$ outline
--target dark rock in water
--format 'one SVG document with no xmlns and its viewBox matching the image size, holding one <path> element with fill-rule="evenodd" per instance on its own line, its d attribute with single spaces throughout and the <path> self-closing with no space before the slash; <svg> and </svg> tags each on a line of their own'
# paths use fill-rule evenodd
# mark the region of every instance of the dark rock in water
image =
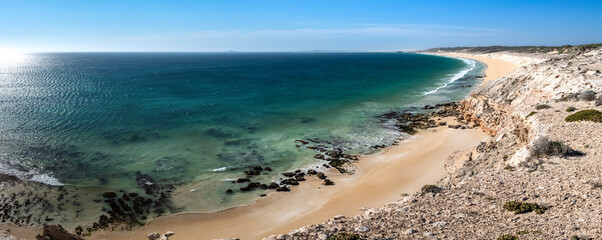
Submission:
<svg viewBox="0 0 602 240">
<path fill-rule="evenodd" d="M 260 187 L 261 185 L 261 184 L 257 182 L 252 182 L 254 183 L 250 183 L 245 187 L 240 188 L 240 190 L 244 192 L 254 190 L 256 188 Z"/>
<path fill-rule="evenodd" d="M 276 188 L 276 191 L 280 192 L 284 191 L 286 192 L 291 191 L 289 190 L 291 189 L 286 186 L 283 186 Z"/>
<path fill-rule="evenodd" d="M 260 166 L 256 166 L 252 168 L 254 169 L 252 170 L 257 171 L 263 171 L 264 169 Z"/>
<path fill-rule="evenodd" d="M 126 201 L 130 201 L 131 199 L 125 192 L 122 196 L 122 199 Z"/>
<path fill-rule="evenodd" d="M 307 171 L 307 174 L 312 175 L 316 175 L 318 172 L 315 170 L 311 169 Z"/>
<path fill-rule="evenodd" d="M 151 195 L 155 194 L 157 190 L 157 186 L 155 185 L 155 181 L 151 176 L 147 174 L 143 174 L 140 172 L 136 172 L 136 180 L 138 187 L 145 190 L 145 193 Z"/>
<path fill-rule="evenodd" d="M 295 178 L 296 181 L 305 181 L 307 180 L 303 177 L 297 176 Z"/>
<path fill-rule="evenodd" d="M 261 194 L 260 197 L 266 197 L 268 195 L 266 194 Z"/>
<path fill-rule="evenodd" d="M 305 144 L 303 145 L 310 143 L 308 141 L 300 140 L 296 140 L 294 141 L 299 142 L 303 144 Z"/>
<path fill-rule="evenodd" d="M 272 171 L 272 168 L 270 167 L 264 167 L 264 170 L 267 171 Z"/>
<path fill-rule="evenodd" d="M 435 109 L 435 106 L 430 105 L 426 105 L 421 108 L 423 109 Z"/>
<path fill-rule="evenodd" d="M 68 232 L 60 225 L 45 225 L 43 228 L 43 233 L 36 236 L 36 240 L 83 240 L 83 238 Z"/>
<path fill-rule="evenodd" d="M 277 183 L 273 182 L 271 182 L 268 186 L 269 189 L 277 189 L 279 186 Z"/>
<path fill-rule="evenodd" d="M 323 183 L 322 184 L 327 186 L 332 185 L 334 185 L 334 182 L 328 179 L 325 179 Z"/>
<path fill-rule="evenodd" d="M 282 173 L 283 176 L 288 177 L 292 177 L 296 174 L 295 173 L 289 172 L 286 172 Z"/>
<path fill-rule="evenodd" d="M 317 177 L 320 179 L 326 179 L 326 175 L 324 173 L 320 172 L 317 174 Z"/>
<path fill-rule="evenodd" d="M 226 193 L 230 194 L 234 193 L 232 189 L 228 189 L 227 191 L 226 189 Z"/>
<path fill-rule="evenodd" d="M 108 183 L 108 179 L 104 178 L 99 178 L 99 182 L 103 185 Z"/>
<path fill-rule="evenodd" d="M 136 193 L 129 193 L 128 195 L 133 198 L 137 197 L 139 195 Z"/>
<path fill-rule="evenodd" d="M 375 145 L 373 146 L 372 147 L 372 148 L 377 149 L 387 148 L 386 147 L 385 145 Z"/>
<path fill-rule="evenodd" d="M 240 178 L 236 180 L 236 183 L 239 183 L 250 182 L 250 179 L 248 178 Z"/>
<path fill-rule="evenodd" d="M 249 171 L 245 171 L 244 173 L 249 176 L 253 176 L 261 174 L 260 173 L 260 171 L 251 170 Z"/>
<path fill-rule="evenodd" d="M 81 226 L 77 226 L 75 229 L 76 234 L 81 236 L 81 235 L 83 232 L 83 228 Z"/>
<path fill-rule="evenodd" d="M 286 179 L 281 182 L 282 184 L 291 185 L 299 185 L 298 181 L 297 181 L 293 179 Z"/>
<path fill-rule="evenodd" d="M 330 168 L 331 167 L 327 164 L 323 164 L 322 166 L 326 168 Z"/>
<path fill-rule="evenodd" d="M 118 195 L 114 192 L 105 192 L 103 195 L 103 197 L 108 198 L 113 198 L 117 196 Z"/>
<path fill-rule="evenodd" d="M 259 187 L 262 189 L 267 189 L 268 187 L 269 186 L 265 184 L 261 184 Z"/>
</svg>

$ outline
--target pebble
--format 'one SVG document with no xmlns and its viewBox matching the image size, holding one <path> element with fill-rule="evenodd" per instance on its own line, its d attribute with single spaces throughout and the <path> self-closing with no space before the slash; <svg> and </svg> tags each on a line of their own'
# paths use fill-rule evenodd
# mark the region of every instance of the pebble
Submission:
<svg viewBox="0 0 602 240">
<path fill-rule="evenodd" d="M 416 233 L 417 231 L 411 228 L 409 228 L 403 232 L 407 235 L 410 235 Z"/>
</svg>

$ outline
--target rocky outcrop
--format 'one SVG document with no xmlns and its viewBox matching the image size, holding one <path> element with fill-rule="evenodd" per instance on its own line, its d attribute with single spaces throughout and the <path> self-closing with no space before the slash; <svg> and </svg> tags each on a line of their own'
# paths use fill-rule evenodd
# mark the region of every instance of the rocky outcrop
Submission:
<svg viewBox="0 0 602 240">
<path fill-rule="evenodd" d="M 0 230 L 0 240 L 18 240 L 14 235 L 13 237 L 10 233 L 10 230 L 8 229 L 6 230 Z"/>
<path fill-rule="evenodd" d="M 36 240 L 82 240 L 84 239 L 74 234 L 72 234 L 68 232 L 60 225 L 45 225 L 43 228 L 43 233 L 36 236 Z"/>
<path fill-rule="evenodd" d="M 150 240 L 168 240 L 169 238 L 170 237 L 174 235 L 176 233 L 169 231 L 167 231 L 167 232 L 161 235 L 161 234 L 154 232 L 147 235 L 147 238 Z"/>
</svg>

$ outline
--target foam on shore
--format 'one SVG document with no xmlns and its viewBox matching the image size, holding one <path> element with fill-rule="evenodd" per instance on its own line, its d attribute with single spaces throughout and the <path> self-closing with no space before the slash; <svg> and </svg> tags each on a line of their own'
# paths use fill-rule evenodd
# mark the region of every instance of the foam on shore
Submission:
<svg viewBox="0 0 602 240">
<path fill-rule="evenodd" d="M 443 85 L 433 90 L 424 93 L 424 95 L 429 95 L 436 92 L 441 89 L 446 87 L 450 84 L 461 78 L 467 74 L 469 72 L 475 68 L 476 64 L 477 63 L 473 60 L 464 58 L 457 57 L 453 57 L 464 61 L 468 66 L 468 67 L 459 72 L 455 74 Z"/>
<path fill-rule="evenodd" d="M 53 186 L 62 186 L 65 185 L 56 178 L 48 174 L 43 174 L 38 172 L 34 170 L 31 170 L 27 172 L 16 169 L 6 164 L 0 163 L 0 174 L 3 174 L 13 176 L 23 180 L 37 182 Z"/>
</svg>

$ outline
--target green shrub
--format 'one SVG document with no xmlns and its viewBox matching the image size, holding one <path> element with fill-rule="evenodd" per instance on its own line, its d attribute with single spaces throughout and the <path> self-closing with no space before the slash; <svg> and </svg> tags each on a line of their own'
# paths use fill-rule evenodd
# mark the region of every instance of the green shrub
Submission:
<svg viewBox="0 0 602 240">
<path fill-rule="evenodd" d="M 529 117 L 534 115 L 538 112 L 532 111 L 534 112 L 530 112 L 526 117 L 526 118 L 530 118 Z"/>
<path fill-rule="evenodd" d="M 590 110 L 585 110 L 579 111 L 566 117 L 565 120 L 567 122 L 583 121 L 602 122 L 602 112 L 592 109 L 588 109 Z"/>
<path fill-rule="evenodd" d="M 506 235 L 502 235 L 496 240 L 518 240 L 519 238 L 513 235 L 509 234 L 504 234 Z"/>
<path fill-rule="evenodd" d="M 534 211 L 538 214 L 544 214 L 547 209 L 546 207 L 533 203 L 529 203 L 517 201 L 509 201 L 504 204 L 504 209 L 515 212 L 515 214 L 519 214 L 526 213 Z"/>
<path fill-rule="evenodd" d="M 351 233 L 347 233 L 343 232 L 329 237 L 328 239 L 331 240 L 360 240 L 360 236 L 357 234 Z"/>
<path fill-rule="evenodd" d="M 437 193 L 441 192 L 442 189 L 438 187 L 435 185 L 424 185 L 421 190 L 423 194 L 426 193 Z"/>
<path fill-rule="evenodd" d="M 593 238 L 582 237 L 575 235 L 574 234 L 571 238 L 571 240 L 592 240 Z"/>
<path fill-rule="evenodd" d="M 574 107 L 568 107 L 566 110 L 566 112 L 572 112 L 576 110 L 576 108 Z"/>
<path fill-rule="evenodd" d="M 570 149 L 569 147 L 562 142 L 558 141 L 551 141 L 546 137 L 542 137 L 538 139 L 533 143 L 533 154 L 538 157 L 543 156 L 559 156 L 561 157 L 569 153 Z"/>
<path fill-rule="evenodd" d="M 536 106 L 536 110 L 548 109 L 552 107 L 550 106 L 545 104 L 541 104 Z"/>
<path fill-rule="evenodd" d="M 513 171 L 515 170 L 515 168 L 509 165 L 506 165 L 504 168 L 504 170 Z"/>
<path fill-rule="evenodd" d="M 523 231 L 518 231 L 517 234 L 520 235 L 527 234 L 530 232 L 526 231 L 522 230 Z"/>
</svg>

